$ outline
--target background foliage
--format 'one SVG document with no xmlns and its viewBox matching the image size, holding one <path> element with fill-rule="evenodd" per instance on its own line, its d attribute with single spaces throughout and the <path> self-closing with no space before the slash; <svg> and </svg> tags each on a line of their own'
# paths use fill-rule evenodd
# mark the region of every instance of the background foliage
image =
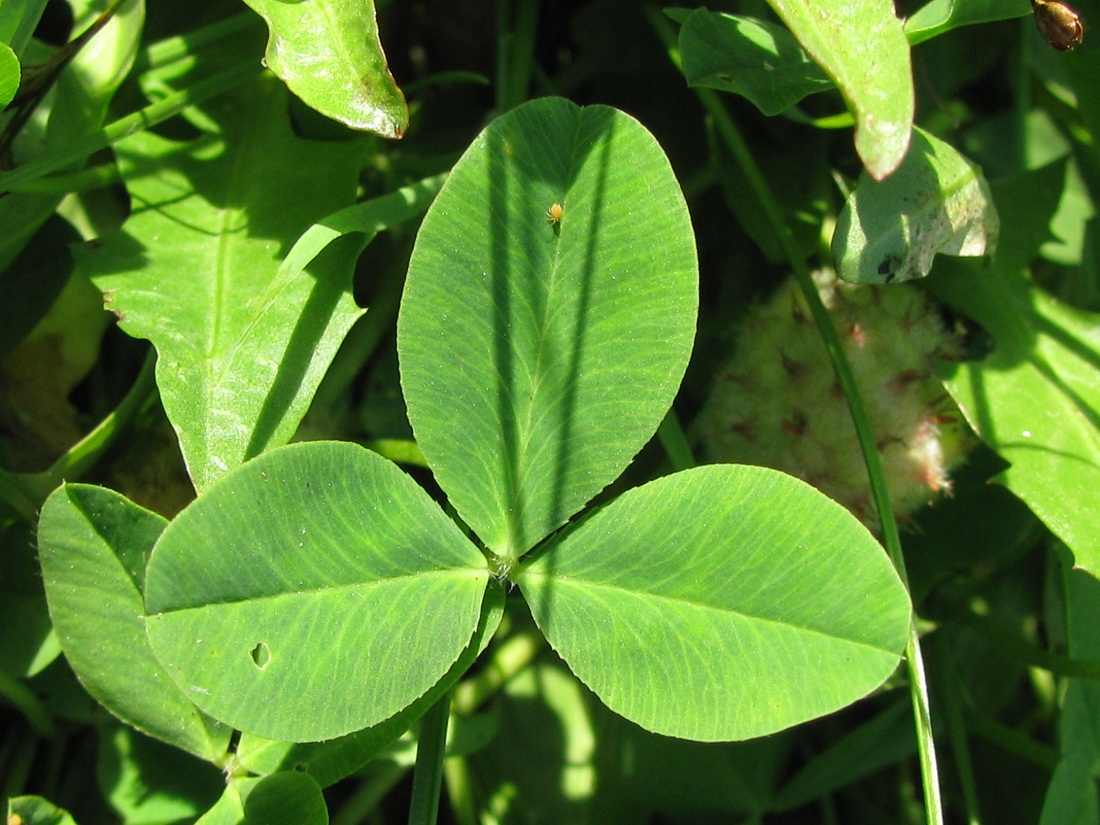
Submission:
<svg viewBox="0 0 1100 825">
<path fill-rule="evenodd" d="M 848 0 L 826 3 L 748 0 L 665 8 L 636 0 L 377 3 L 324 0 L 145 4 L 139 0 L 40 0 L 0 4 L 0 591 L 0 777 L 11 823 L 431 822 L 442 782 L 441 822 L 1098 822 L 1100 584 L 1100 432 L 1098 60 L 1088 33 L 1074 51 L 1053 50 L 1034 23 L 1051 5 L 1020 0 Z M 962 344 L 935 368 L 974 444 L 945 495 L 895 526 L 886 513 L 875 533 L 803 482 L 773 470 L 736 465 L 693 466 L 693 425 L 747 313 L 790 275 L 832 266 L 854 283 L 927 290 Z M 864 403 L 840 372 L 859 430 Z M 1084 21 L 1100 19 L 1097 0 L 1080 0 Z"/>
</svg>

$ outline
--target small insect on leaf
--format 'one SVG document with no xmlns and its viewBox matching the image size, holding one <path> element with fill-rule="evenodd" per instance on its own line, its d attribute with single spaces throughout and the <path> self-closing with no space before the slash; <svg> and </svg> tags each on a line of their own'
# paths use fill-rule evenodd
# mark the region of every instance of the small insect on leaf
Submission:
<svg viewBox="0 0 1100 825">
<path fill-rule="evenodd" d="M 1057 0 L 1032 0 L 1035 22 L 1040 33 L 1051 46 L 1060 51 L 1068 51 L 1080 44 L 1083 40 L 1084 26 L 1079 14 L 1068 5 Z"/>
<path fill-rule="evenodd" d="M 563 214 L 563 207 L 558 203 L 553 203 L 548 209 L 546 215 L 547 221 L 552 225 L 558 225 L 561 221 Z"/>
</svg>

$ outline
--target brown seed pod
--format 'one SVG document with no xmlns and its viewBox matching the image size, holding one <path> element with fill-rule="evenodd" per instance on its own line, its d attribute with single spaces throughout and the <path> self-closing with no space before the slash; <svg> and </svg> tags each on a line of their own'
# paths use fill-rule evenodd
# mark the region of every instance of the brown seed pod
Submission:
<svg viewBox="0 0 1100 825">
<path fill-rule="evenodd" d="M 1071 50 L 1082 42 L 1084 31 L 1084 26 L 1079 14 L 1072 8 L 1059 0 L 1032 0 L 1035 22 L 1040 33 L 1051 46 L 1060 51 Z"/>
</svg>

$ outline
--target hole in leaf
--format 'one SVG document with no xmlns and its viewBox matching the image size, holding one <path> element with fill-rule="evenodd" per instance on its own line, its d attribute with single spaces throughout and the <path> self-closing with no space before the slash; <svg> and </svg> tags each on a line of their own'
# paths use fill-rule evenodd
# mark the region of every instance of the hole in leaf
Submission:
<svg viewBox="0 0 1100 825">
<path fill-rule="evenodd" d="M 270 661 L 271 657 L 270 651 L 267 645 L 262 642 L 258 642 L 251 650 L 249 654 L 257 668 L 264 669 Z"/>
</svg>

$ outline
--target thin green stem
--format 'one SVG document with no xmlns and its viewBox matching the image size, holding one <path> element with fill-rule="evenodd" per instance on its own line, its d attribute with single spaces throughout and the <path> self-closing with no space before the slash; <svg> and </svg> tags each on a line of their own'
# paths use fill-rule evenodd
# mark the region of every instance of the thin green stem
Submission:
<svg viewBox="0 0 1100 825">
<path fill-rule="evenodd" d="M 35 504 L 36 509 L 41 507 L 47 496 L 65 480 L 74 480 L 86 474 L 136 416 L 156 399 L 155 369 L 156 357 L 155 351 L 150 349 L 136 380 L 118 406 L 110 413 L 90 432 L 55 461 L 49 469 L 40 473 L 11 477 L 24 496 Z"/>
<path fill-rule="evenodd" d="M 694 467 L 696 463 L 687 437 L 673 409 L 669 409 L 657 430 L 657 435 L 674 470 L 679 471 Z"/>
<path fill-rule="evenodd" d="M 122 179 L 118 168 L 112 164 L 103 164 L 70 173 L 45 177 L 12 187 L 11 191 L 26 194 L 64 194 L 96 190 L 115 184 Z"/>
<path fill-rule="evenodd" d="M 696 93 L 713 121 L 716 130 L 744 174 L 786 256 L 808 305 L 831 361 L 840 387 L 846 399 L 867 470 L 873 498 L 877 508 L 886 550 L 903 582 L 908 583 L 899 536 L 872 428 L 858 387 L 835 328 L 819 296 L 808 266 L 798 247 L 792 231 L 769 185 L 717 93 L 709 89 L 697 88 Z M 927 684 L 915 622 L 911 621 L 906 649 L 906 661 L 916 724 L 927 821 L 939 825 L 944 821 L 931 723 Z M 668 48 L 672 60 L 679 65 L 674 35 L 666 18 L 650 4 L 647 9 L 651 23 Z"/>
<path fill-rule="evenodd" d="M 526 101 L 534 64 L 534 51 L 539 10 L 539 0 L 497 0 L 497 85 L 496 108 L 499 115 Z M 514 21 L 511 14 L 514 5 L 515 9 Z"/>
<path fill-rule="evenodd" d="M 1051 653 L 1025 641 L 1017 634 L 1004 628 L 1002 624 L 989 617 L 967 610 L 960 610 L 947 616 L 947 621 L 956 622 L 978 633 L 1009 655 L 1028 666 L 1043 669 L 1058 677 L 1100 680 L 1100 661 L 1078 659 Z"/>
<path fill-rule="evenodd" d="M 196 52 L 229 37 L 234 37 L 257 26 L 260 22 L 255 13 L 249 9 L 182 35 L 166 38 L 151 44 L 138 55 L 133 72 L 140 73 L 156 70 L 183 59 L 193 59 Z"/>
<path fill-rule="evenodd" d="M 44 738 L 52 738 L 56 732 L 53 720 L 47 709 L 33 692 L 22 682 L 9 675 L 0 668 L 0 694 L 20 711 L 34 732 Z"/>
<path fill-rule="evenodd" d="M 421 719 L 409 814 L 408 825 L 436 825 L 442 781 L 451 694 L 449 690 L 433 705 Z"/>
<path fill-rule="evenodd" d="M 331 818 L 331 825 L 359 825 L 372 811 L 376 810 L 383 799 L 405 775 L 408 770 L 407 766 L 394 765 L 384 768 L 364 779 L 351 797 L 341 805 L 340 810 Z"/>
<path fill-rule="evenodd" d="M 968 733 L 966 729 L 962 697 L 963 690 L 954 667 L 950 661 L 948 647 L 942 634 L 937 632 L 930 640 L 938 671 L 942 675 L 940 683 L 943 687 L 941 694 L 956 772 L 966 808 L 968 825 L 981 825 L 977 788 L 970 751 Z"/>
<path fill-rule="evenodd" d="M 191 87 L 172 94 L 138 111 L 117 120 L 95 133 L 69 144 L 61 151 L 25 164 L 0 176 L 0 193 L 12 191 L 13 187 L 22 185 L 59 170 L 123 139 L 153 126 L 177 114 L 188 107 L 229 89 L 260 70 L 251 59 L 196 83 Z"/>
<path fill-rule="evenodd" d="M 8 123 L 0 140 L 0 155 L 7 156 L 12 143 L 39 104 L 56 82 L 65 68 L 88 42 L 107 24 L 125 0 L 112 0 L 104 11 L 77 37 L 62 47 L 42 65 L 25 68 L 19 91 L 12 103 L 14 115 Z"/>
</svg>

